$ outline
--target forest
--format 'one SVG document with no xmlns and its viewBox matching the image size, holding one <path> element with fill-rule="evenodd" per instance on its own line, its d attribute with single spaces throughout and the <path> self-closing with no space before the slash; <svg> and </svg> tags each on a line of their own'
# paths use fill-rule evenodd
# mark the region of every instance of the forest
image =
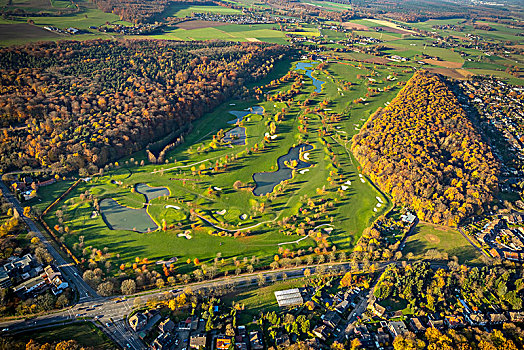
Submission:
<svg viewBox="0 0 524 350">
<path fill-rule="evenodd" d="M 483 205 L 490 202 L 498 186 L 499 165 L 496 161 L 489 147 L 482 139 L 442 77 L 419 70 L 408 82 L 388 106 L 375 112 L 353 139 L 352 146 L 353 153 L 362 166 L 362 171 L 367 175 L 384 191 L 390 194 L 396 204 L 413 208 L 417 213 L 419 219 L 438 224 L 457 226 L 465 217 L 483 212 Z"/>
<path fill-rule="evenodd" d="M 0 49 L 0 123 L 3 128 L 0 137 L 0 171 L 29 168 L 50 168 L 57 173 L 76 171 L 84 175 L 97 172 L 106 164 L 144 148 L 151 143 L 177 131 L 190 129 L 191 122 L 232 96 L 242 96 L 248 93 L 245 83 L 264 76 L 271 70 L 273 63 L 285 55 L 289 49 L 282 46 L 259 43 L 206 42 L 182 42 L 147 40 L 131 40 L 125 41 L 94 40 L 82 42 L 72 41 L 42 43 Z"/>
</svg>

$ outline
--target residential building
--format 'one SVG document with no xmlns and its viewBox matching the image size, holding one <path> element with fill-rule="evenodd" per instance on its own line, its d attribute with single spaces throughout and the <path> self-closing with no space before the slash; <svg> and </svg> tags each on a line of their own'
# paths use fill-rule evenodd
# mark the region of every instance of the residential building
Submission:
<svg viewBox="0 0 524 350">
<path fill-rule="evenodd" d="M 389 321 L 387 325 L 388 328 L 393 337 L 398 337 L 396 336 L 402 335 L 408 332 L 408 330 L 404 322 L 402 321 Z"/>
<path fill-rule="evenodd" d="M 129 323 L 131 328 L 136 332 L 140 330 L 146 326 L 148 320 L 146 316 L 140 312 L 138 312 L 129 318 Z"/>
<path fill-rule="evenodd" d="M 508 321 L 507 317 L 503 314 L 499 313 L 494 313 L 489 315 L 488 317 L 490 324 L 501 324 Z"/>
<path fill-rule="evenodd" d="M 340 322 L 341 321 L 341 317 L 340 316 L 337 312 L 333 311 L 328 311 L 323 317 L 323 322 L 324 324 L 332 329 L 335 329 Z"/>
<path fill-rule="evenodd" d="M 160 323 L 158 327 L 161 333 L 172 332 L 175 327 L 175 325 L 173 321 L 170 320 L 172 319 L 166 318 L 165 320 Z"/>
<path fill-rule="evenodd" d="M 261 350 L 265 347 L 263 345 L 263 341 L 262 334 L 258 331 L 253 331 L 249 333 L 249 343 L 250 341 L 251 350 Z"/>
<path fill-rule="evenodd" d="M 154 341 L 151 347 L 155 350 L 170 350 L 174 344 L 175 342 L 175 337 L 172 335 L 168 333 L 161 333 Z"/>
<path fill-rule="evenodd" d="M 191 349 L 201 349 L 201 348 L 205 349 L 206 348 L 207 340 L 207 336 L 204 334 L 197 334 L 199 335 L 194 335 L 190 337 L 190 340 L 189 345 Z"/>
<path fill-rule="evenodd" d="M 419 318 L 415 317 L 413 317 L 410 321 L 410 323 L 409 324 L 411 329 L 416 333 L 421 333 L 425 331 L 426 329 L 422 324 L 422 323 Z"/>
</svg>

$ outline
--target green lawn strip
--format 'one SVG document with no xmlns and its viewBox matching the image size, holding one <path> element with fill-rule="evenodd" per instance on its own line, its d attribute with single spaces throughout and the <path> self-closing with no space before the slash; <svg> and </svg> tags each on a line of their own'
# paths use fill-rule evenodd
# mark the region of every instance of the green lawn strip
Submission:
<svg viewBox="0 0 524 350">
<path fill-rule="evenodd" d="M 21 340 L 28 341 L 32 339 L 39 343 L 53 343 L 68 340 L 75 340 L 82 346 L 103 350 L 118 349 L 118 347 L 101 331 L 95 326 L 89 322 L 77 323 L 68 325 L 42 329 L 38 330 L 33 330 L 30 332 L 17 334 L 16 337 Z"/>
</svg>

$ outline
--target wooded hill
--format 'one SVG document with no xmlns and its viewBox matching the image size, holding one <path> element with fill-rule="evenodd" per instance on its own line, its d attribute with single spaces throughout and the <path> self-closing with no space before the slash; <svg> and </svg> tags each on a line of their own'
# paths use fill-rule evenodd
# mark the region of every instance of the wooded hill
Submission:
<svg viewBox="0 0 524 350">
<path fill-rule="evenodd" d="M 413 208 L 421 220 L 453 226 L 468 216 L 481 211 L 484 204 L 492 200 L 492 195 L 498 188 L 498 179 L 499 165 L 460 105 L 455 95 L 451 92 L 443 78 L 424 72 L 417 72 L 387 107 L 376 112 L 365 124 L 359 133 L 353 138 L 352 151 L 362 167 L 362 171 L 367 175 L 384 191 L 391 195 L 395 203 Z"/>
<path fill-rule="evenodd" d="M 95 40 L 82 42 L 68 41 L 29 45 L 22 47 L 0 49 L 0 125 L 4 128 L 0 134 L 0 171 L 29 167 L 33 168 L 50 167 L 61 173 L 74 170 L 93 173 L 105 164 L 142 149 L 148 144 L 180 129 L 186 130 L 190 123 L 229 98 L 240 97 L 248 91 L 244 86 L 247 82 L 264 76 L 271 70 L 272 66 L 288 49 L 282 46 L 259 43 L 151 41 L 145 40 L 113 41 Z"/>
</svg>

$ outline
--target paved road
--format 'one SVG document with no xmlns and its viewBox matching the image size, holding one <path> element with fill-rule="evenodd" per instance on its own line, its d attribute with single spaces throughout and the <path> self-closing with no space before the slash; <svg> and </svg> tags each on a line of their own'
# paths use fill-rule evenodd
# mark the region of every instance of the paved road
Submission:
<svg viewBox="0 0 524 350">
<path fill-rule="evenodd" d="M 98 319 L 102 324 L 101 329 L 105 332 L 122 347 L 137 350 L 146 349 L 145 344 L 138 338 L 137 334 L 130 330 L 125 320 L 135 305 L 135 299 L 139 298 L 137 303 L 145 303 L 149 298 L 160 297 L 171 292 L 165 289 L 160 291 L 147 292 L 126 297 L 122 302 L 121 297 L 115 297 L 92 299 L 79 303 L 72 307 L 55 313 L 41 316 L 27 320 L 13 320 L 0 323 L 0 329 L 9 328 L 6 332 L 11 334 L 29 329 L 41 328 L 55 324 L 61 324 L 73 322 L 83 318 L 93 320 Z M 306 267 L 293 267 L 288 269 L 223 278 L 215 280 L 171 287 L 179 289 L 189 287 L 194 292 L 203 289 L 230 286 L 237 288 L 243 288 L 258 284 L 261 274 L 267 284 L 274 280 L 281 280 L 284 272 L 288 279 L 303 277 Z M 349 263 L 324 264 L 326 272 L 332 271 L 341 267 L 347 268 L 351 267 Z M 317 266 L 307 267 L 314 274 Z"/>
<path fill-rule="evenodd" d="M 20 214 L 22 218 L 31 231 L 34 231 L 42 243 L 52 256 L 56 265 L 59 269 L 64 277 L 66 278 L 70 285 L 74 286 L 79 295 L 80 302 L 92 299 L 100 298 L 99 297 L 96 292 L 82 279 L 80 271 L 73 264 L 66 262 L 64 258 L 59 253 L 42 233 L 40 230 L 31 219 L 23 215 L 23 209 L 20 203 L 16 197 L 14 197 L 2 181 L 0 181 L 0 188 L 2 191 L 4 196 L 14 207 Z"/>
</svg>

